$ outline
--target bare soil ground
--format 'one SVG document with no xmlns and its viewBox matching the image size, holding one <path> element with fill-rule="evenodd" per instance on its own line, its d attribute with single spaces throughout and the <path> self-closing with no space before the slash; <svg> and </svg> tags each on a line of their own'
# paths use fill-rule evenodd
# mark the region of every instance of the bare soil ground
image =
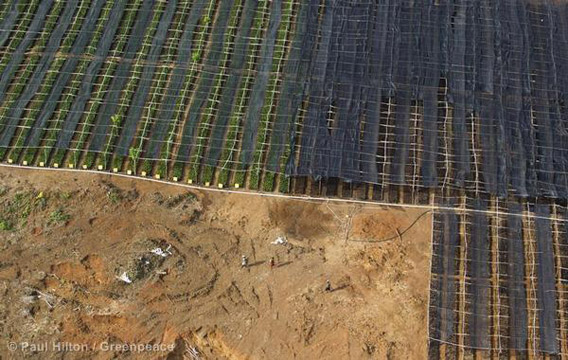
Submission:
<svg viewBox="0 0 568 360">
<path fill-rule="evenodd" d="M 136 180 L 100 175 L 1 168 L 0 179 L 0 358 L 141 359 L 421 359 L 426 357 L 431 218 L 423 211 L 348 204 L 337 204 L 208 192 Z M 112 345 L 169 345 L 156 351 L 107 349 Z M 249 267 L 241 268 L 242 255 L 249 257 Z M 332 292 L 324 291 L 326 279 L 331 280 Z M 286 244 L 272 244 L 279 236 L 287 240 Z M 122 275 L 133 281 L 129 284 L 118 278 Z M 273 256 L 276 266 L 269 266 Z M 410 228 L 400 237 L 396 234 Z"/>
</svg>

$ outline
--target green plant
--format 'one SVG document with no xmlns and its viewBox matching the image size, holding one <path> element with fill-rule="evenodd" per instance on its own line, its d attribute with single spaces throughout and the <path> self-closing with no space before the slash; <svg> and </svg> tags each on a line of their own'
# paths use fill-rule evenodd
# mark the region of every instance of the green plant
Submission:
<svg viewBox="0 0 568 360">
<path fill-rule="evenodd" d="M 18 217 L 24 220 L 29 216 L 32 210 L 33 204 L 33 193 L 29 192 L 16 193 L 8 208 L 8 212 L 13 214 Z"/>
<path fill-rule="evenodd" d="M 115 155 L 112 161 L 113 161 L 112 167 L 113 169 L 115 168 L 119 170 L 123 169 L 122 168 L 122 165 L 124 161 L 124 157 L 120 155 Z M 133 160 L 132 162 L 132 166 L 135 168 L 136 166 L 137 160 Z"/>
<path fill-rule="evenodd" d="M 86 155 L 84 162 L 85 165 L 89 168 L 90 168 L 93 166 L 95 159 L 96 156 L 95 153 L 91 152 L 88 152 Z"/>
<path fill-rule="evenodd" d="M 146 159 L 146 160 L 143 161 L 142 167 L 142 171 L 144 171 L 148 174 L 150 174 L 152 170 L 153 164 L 151 161 Z M 161 175 L 162 173 L 159 172 L 157 173 Z M 166 173 L 164 172 L 163 172 L 164 175 Z"/>
<path fill-rule="evenodd" d="M 250 172 L 249 173 L 249 188 L 254 190 L 258 189 L 259 185 L 261 169 L 257 165 L 253 166 Z"/>
<path fill-rule="evenodd" d="M 71 199 L 73 194 L 70 192 L 63 192 L 59 193 L 59 195 L 62 199 L 67 200 Z"/>
<path fill-rule="evenodd" d="M 120 193 L 117 189 L 113 188 L 107 192 L 107 197 L 111 203 L 115 204 L 122 200 L 122 197 Z"/>
<path fill-rule="evenodd" d="M 213 180 L 214 173 L 215 169 L 215 167 L 207 165 L 204 169 L 203 181 L 206 182 L 212 182 Z"/>
<path fill-rule="evenodd" d="M 192 61 L 195 62 L 199 62 L 199 61 L 201 57 L 201 52 L 198 50 L 197 50 L 192 53 Z"/>
<path fill-rule="evenodd" d="M 129 147 L 129 154 L 130 160 L 132 164 L 133 172 L 136 173 L 136 168 L 138 160 L 140 156 L 141 150 L 140 148 L 131 147 L 130 149 Z"/>
<path fill-rule="evenodd" d="M 9 231 L 13 230 L 13 223 L 10 221 L 6 219 L 2 218 L 0 218 L 0 231 Z"/>
<path fill-rule="evenodd" d="M 280 177 L 279 188 L 279 192 L 284 193 L 289 193 L 290 179 L 288 176 L 282 174 Z"/>
<path fill-rule="evenodd" d="M 60 208 L 50 213 L 49 218 L 48 224 L 50 225 L 54 224 L 58 224 L 66 222 L 70 220 L 71 216 L 64 211 L 64 210 Z"/>
<path fill-rule="evenodd" d="M 120 115 L 116 114 L 112 116 L 111 117 L 111 121 L 112 125 L 116 127 L 120 126 L 122 119 L 122 117 Z"/>
<path fill-rule="evenodd" d="M 184 168 L 183 164 L 178 162 L 178 163 L 175 164 L 173 168 L 173 176 L 179 178 L 177 179 L 181 179 L 183 175 L 183 168 Z"/>
<path fill-rule="evenodd" d="M 3 230 L 9 230 L 14 229 L 17 223 L 20 226 L 25 226 L 28 218 L 34 209 L 44 210 L 47 205 L 47 199 L 42 192 L 37 193 L 30 191 L 17 193 L 4 204 L 2 211 L 2 215 L 0 215 L 0 228 Z"/>
<path fill-rule="evenodd" d="M 243 169 L 245 169 L 244 166 L 241 166 L 241 169 L 236 172 L 234 178 L 234 183 L 237 184 L 241 185 L 241 186 L 245 184 L 246 171 Z"/>
<path fill-rule="evenodd" d="M 266 171 L 265 174 L 263 184 L 263 191 L 269 192 L 273 191 L 274 187 L 274 181 L 275 173 L 270 171 Z"/>
</svg>

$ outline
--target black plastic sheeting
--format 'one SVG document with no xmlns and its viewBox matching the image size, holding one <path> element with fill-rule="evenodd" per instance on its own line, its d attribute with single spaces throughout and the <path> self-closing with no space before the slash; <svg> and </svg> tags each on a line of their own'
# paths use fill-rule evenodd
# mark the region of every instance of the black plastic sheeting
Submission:
<svg viewBox="0 0 568 360">
<path fill-rule="evenodd" d="M 250 49 L 249 48 L 250 36 L 251 30 L 255 16 L 255 11 L 258 5 L 258 0 L 246 0 L 241 17 L 241 22 L 235 38 L 234 48 L 228 68 L 227 79 L 223 87 L 216 119 L 209 136 L 209 141 L 208 152 L 205 159 L 206 164 L 212 166 L 216 165 L 222 151 L 228 124 L 230 117 L 233 116 L 232 112 L 238 90 L 242 78 L 244 82 L 243 71 L 246 67 Z"/>
<path fill-rule="evenodd" d="M 4 101 L 7 91 L 19 65 L 23 60 L 25 56 L 25 53 L 43 27 L 48 13 L 53 3 L 52 0 L 41 1 L 32 21 L 29 26 L 23 39 L 14 52 L 10 54 L 10 59 L 0 77 L 0 102 Z"/>
<path fill-rule="evenodd" d="M 417 98 L 415 86 L 419 76 L 416 72 L 420 71 L 417 61 L 419 58 L 419 36 L 414 35 L 422 32 L 421 27 L 422 23 L 420 19 L 421 10 L 412 6 L 412 1 L 402 1 L 396 18 L 398 22 L 396 26 L 400 31 L 396 33 L 395 40 L 395 47 L 397 55 L 394 65 L 393 78 L 396 88 L 395 97 L 396 107 L 394 136 L 394 153 L 391 171 L 391 182 L 395 184 L 405 184 L 405 167 L 408 160 L 410 143 L 410 111 L 411 101 Z M 337 131 L 341 131 L 340 127 Z"/>
<path fill-rule="evenodd" d="M 280 169 L 280 157 L 284 151 L 285 143 L 291 127 L 290 118 L 294 119 L 298 116 L 300 106 L 304 96 L 307 85 L 306 79 L 312 65 L 310 60 L 314 51 L 318 22 L 318 4 L 314 2 L 301 2 L 298 17 L 296 34 L 292 42 L 289 58 L 285 66 L 285 76 L 281 88 L 280 95 L 276 111 L 276 117 L 272 126 L 267 163 L 267 169 L 274 171 L 289 171 L 295 164 L 286 169 Z M 297 140 L 293 136 L 290 140 L 292 148 Z"/>
<path fill-rule="evenodd" d="M 429 188 L 438 186 L 436 162 L 438 154 L 438 110 L 437 106 L 438 98 L 438 90 L 441 68 L 440 69 L 441 44 L 440 40 L 443 35 L 443 30 L 441 26 L 434 26 L 431 32 L 424 31 L 421 36 L 420 47 L 421 61 L 430 65 L 423 70 L 424 85 L 422 94 L 424 110 L 423 117 L 423 144 L 424 148 L 421 168 L 424 186 Z M 428 5 L 424 15 L 426 23 L 439 24 L 444 24 L 443 18 L 447 13 L 447 7 L 437 6 L 433 3 Z M 376 148 L 374 142 L 365 152 L 369 162 L 373 161 L 372 153 Z M 463 26 L 461 18 L 461 9 L 456 19 L 456 32 L 462 31 Z M 464 80 L 459 77 L 463 74 L 463 70 L 457 71 L 454 81 L 463 87 Z M 459 57 L 461 53 L 460 49 L 456 47 L 454 50 L 455 57 Z M 377 139 L 378 127 L 373 134 L 373 138 Z M 460 112 L 456 109 L 456 118 Z M 371 140 L 365 140 L 366 145 Z M 459 61 L 456 61 L 458 67 Z"/>
<path fill-rule="evenodd" d="M 8 44 L 8 40 L 10 36 L 12 28 L 16 25 L 18 18 L 20 14 L 18 10 L 18 5 L 17 7 L 18 0 L 11 0 L 8 11 L 5 15 L 4 19 L 0 23 L 0 48 L 4 47 Z"/>
<path fill-rule="evenodd" d="M 566 56 L 568 49 L 568 7 L 564 4 L 506 0 L 498 2 L 486 0 L 471 2 L 460 0 L 433 2 L 428 0 L 410 1 L 367 1 L 329 0 L 321 6 L 317 0 L 304 5 L 308 16 L 298 18 L 298 33 L 302 35 L 297 50 L 291 53 L 272 134 L 268 170 L 282 172 L 280 159 L 286 146 L 296 147 L 295 123 L 300 123 L 301 133 L 299 162 L 292 155 L 287 161 L 287 175 L 310 175 L 316 178 L 338 177 L 348 181 L 379 183 L 378 179 L 386 178 L 391 184 L 407 184 L 413 175 L 407 168 L 414 160 L 409 150 L 412 140 L 411 110 L 417 105 L 422 115 L 420 127 L 423 143 L 420 175 L 422 187 L 438 186 L 437 171 L 446 164 L 437 162 L 440 136 L 448 136 L 450 141 L 448 157 L 451 161 L 452 185 L 460 187 L 473 186 L 473 167 L 471 150 L 474 146 L 481 156 L 477 158 L 483 189 L 490 194 L 505 197 L 510 193 L 524 197 L 563 197 L 567 195 L 568 171 L 566 116 L 565 102 L 568 92 Z M 378 158 L 381 114 L 381 103 L 392 103 L 393 131 L 392 143 L 387 144 L 391 155 L 383 159 Z M 448 115 L 451 132 L 440 134 L 441 113 L 445 112 L 445 101 L 451 109 Z M 304 100 L 308 103 L 303 120 L 298 111 Z M 440 101 L 439 87 L 441 83 L 448 86 Z M 478 137 L 472 141 L 472 118 Z"/>
<path fill-rule="evenodd" d="M 555 277 L 555 263 L 553 247 L 553 239 L 551 229 L 549 205 L 535 205 L 535 221 L 536 245 L 537 296 L 540 337 L 540 347 L 543 352 L 555 354 L 558 353 L 559 349 L 556 333 L 556 319 L 557 309 Z"/>
<path fill-rule="evenodd" d="M 103 33 L 96 49 L 93 61 L 90 62 L 88 66 L 75 99 L 59 133 L 56 145 L 57 149 L 65 149 L 69 148 L 71 140 L 79 122 L 83 116 L 83 111 L 91 97 L 92 92 L 95 85 L 95 80 L 111 47 L 115 35 L 118 29 L 127 3 L 123 1 L 115 1 Z"/>
<path fill-rule="evenodd" d="M 527 349 L 528 329 L 528 315 L 527 300 L 525 284 L 525 261 L 523 243 L 522 205 L 515 203 L 510 203 L 509 208 L 510 215 L 507 218 L 507 227 L 508 231 L 507 238 L 508 245 L 507 278 L 506 286 L 509 303 L 509 330 L 510 334 L 509 343 L 509 348 L 521 351 Z"/>
<path fill-rule="evenodd" d="M 145 104 L 151 88 L 154 73 L 164 44 L 167 38 L 169 28 L 175 13 L 177 2 L 176 0 L 169 0 L 166 6 L 152 40 L 151 46 L 145 60 L 145 64 L 136 89 L 125 120 L 123 126 L 120 138 L 115 151 L 122 156 L 128 155 L 130 145 L 136 133 L 138 123 L 142 116 L 142 112 L 146 109 Z"/>
<path fill-rule="evenodd" d="M 452 118 L 452 130 L 454 135 L 455 169 L 455 177 L 456 185 L 463 186 L 470 169 L 469 158 L 469 153 L 466 123 L 466 116 L 471 109 L 467 108 L 466 99 L 468 95 L 466 91 L 469 85 L 466 80 L 466 65 L 468 58 L 468 24 L 470 28 L 472 23 L 468 23 L 468 9 L 471 14 L 470 4 L 466 1 L 456 1 L 453 7 L 455 12 L 452 35 L 448 42 L 449 53 L 448 78 L 448 100 L 455 105 Z M 424 122 L 432 122 L 436 114 L 435 102 L 437 99 L 438 73 L 441 69 L 440 58 L 434 58 L 432 64 L 433 68 L 425 70 L 429 75 L 424 91 Z M 433 22 L 441 25 L 438 37 L 449 35 L 446 26 L 450 6 L 437 6 L 430 4 L 434 8 L 440 8 L 438 16 Z M 443 56 L 439 53 L 444 51 L 444 45 L 432 40 L 434 46 L 440 49 L 436 52 L 432 51 L 435 57 Z M 430 168 L 428 173 L 424 174 L 426 186 L 431 186 L 430 178 L 436 175 Z M 430 167 L 433 160 L 429 160 Z M 425 146 L 428 144 L 425 139 Z M 424 127 L 426 133 L 426 123 Z M 425 113 L 428 109 L 429 114 Z"/>
<path fill-rule="evenodd" d="M 459 223 L 457 214 L 450 209 L 434 213 L 434 252 L 432 262 L 432 271 L 434 275 L 431 287 L 430 312 L 430 338 L 445 343 L 452 343 L 456 341 L 455 336 L 455 330 L 457 318 L 456 306 L 457 300 L 457 274 L 456 259 L 458 258 L 459 238 Z M 453 204 L 446 204 L 452 207 Z"/>
<path fill-rule="evenodd" d="M 531 88 L 531 96 L 537 100 L 532 102 L 534 121 L 538 128 L 535 138 L 536 142 L 536 165 L 537 177 L 541 196 L 556 196 L 553 177 L 555 172 L 552 156 L 553 147 L 552 140 L 552 129 L 548 103 L 548 72 L 551 71 L 549 57 L 551 53 L 549 35 L 551 29 L 550 18 L 549 20 L 547 9 L 543 6 L 535 5 L 529 8 L 528 18 L 530 33 L 529 39 L 533 45 L 530 52 L 530 66 L 534 69 L 534 73 L 532 77 L 534 85 Z"/>
<path fill-rule="evenodd" d="M 555 256 L 552 218 L 549 204 L 526 205 L 512 201 L 500 206 L 499 213 L 489 211 L 486 200 L 477 199 L 472 201 L 467 214 L 466 237 L 461 237 L 461 243 L 466 242 L 467 247 L 460 249 L 466 253 L 465 274 L 466 293 L 464 306 L 465 328 L 457 330 L 459 323 L 458 315 L 457 272 L 460 255 L 458 251 L 460 242 L 459 221 L 455 211 L 448 209 L 455 207 L 455 203 L 443 203 L 443 209 L 434 211 L 433 236 L 432 279 L 430 293 L 430 341 L 457 345 L 456 331 L 463 335 L 465 348 L 486 350 L 492 348 L 490 337 L 496 330 L 493 324 L 495 306 L 499 305 L 500 326 L 498 335 L 506 337 L 500 345 L 504 349 L 515 350 L 522 358 L 528 349 L 529 333 L 529 306 L 536 312 L 538 344 L 534 351 L 556 354 L 560 351 L 558 339 L 558 320 Z M 490 224 L 497 227 L 494 236 L 498 236 L 499 248 L 495 270 L 498 270 L 499 286 L 491 281 L 492 267 L 492 254 L 497 250 L 491 247 Z M 526 246 L 525 230 L 534 235 L 535 247 L 532 255 L 531 248 Z M 527 293 L 527 281 L 534 281 L 535 298 L 529 299 Z M 533 275 L 526 273 L 527 266 L 535 271 Z M 431 347 L 430 354 L 436 358 L 436 349 Z M 534 266 L 526 263 L 526 259 L 534 259 Z M 494 297 L 495 286 L 499 287 L 497 293 L 499 300 Z M 523 212 L 525 205 L 529 215 Z M 561 272 L 561 281 L 566 278 Z M 560 219 L 565 216 L 561 210 Z M 567 227 L 562 225 L 561 232 Z"/>
<path fill-rule="evenodd" d="M 356 60 L 362 56 L 359 52 L 364 50 L 364 42 L 356 40 L 370 23 L 367 18 L 371 11 L 370 5 L 364 3 L 360 6 L 348 7 L 325 6 L 319 31 L 321 35 L 314 61 L 311 65 L 311 73 L 312 79 L 309 84 L 310 104 L 304 120 L 304 127 L 302 133 L 299 165 L 320 176 L 337 177 L 343 167 L 350 177 L 354 163 L 359 159 L 353 149 L 355 139 L 359 137 L 360 105 L 361 93 L 358 88 L 364 80 L 363 75 Z M 330 128 L 329 112 L 334 110 L 336 106 L 338 111 L 332 124 L 337 130 Z M 344 155 L 338 157 L 338 153 Z"/>
<path fill-rule="evenodd" d="M 549 77 L 550 78 L 549 87 L 551 96 L 550 107 L 551 118 L 553 123 L 553 157 L 555 172 L 555 176 L 554 180 L 558 197 L 561 198 L 568 198 L 568 133 L 565 128 L 566 112 L 565 106 L 568 94 L 555 91 L 555 89 L 568 87 L 568 64 L 566 60 L 568 57 L 568 46 L 561 46 L 568 43 L 568 19 L 565 14 L 568 14 L 568 4 L 561 4 L 564 8 L 564 13 L 551 9 L 548 13 L 555 28 L 552 34 L 551 46 L 552 50 L 553 67 Z"/>
<path fill-rule="evenodd" d="M 111 117 L 115 114 L 118 107 L 121 94 L 129 78 L 133 62 L 143 42 L 143 35 L 150 24 L 153 13 L 152 9 L 156 2 L 155 0 L 144 0 L 138 12 L 131 34 L 126 45 L 122 59 L 115 71 L 103 103 L 100 106 L 89 149 L 90 151 L 99 152 L 103 149 L 108 132 L 110 128 Z"/>
<path fill-rule="evenodd" d="M 198 23 L 201 17 L 207 1 L 205 0 L 198 0 L 193 5 L 188 16 L 183 34 L 180 39 L 178 53 L 173 72 L 163 100 L 160 105 L 160 109 L 150 140 L 148 147 L 148 157 L 156 159 L 159 157 L 162 145 L 167 133 L 169 123 L 174 117 L 174 112 L 179 93 L 181 92 L 185 77 L 185 73 L 190 65 L 193 48 L 193 44 L 192 40 Z"/>
<path fill-rule="evenodd" d="M 490 241 L 489 236 L 487 215 L 482 212 L 487 210 L 487 206 L 484 200 L 475 200 L 473 208 L 478 211 L 471 214 L 471 222 L 470 226 L 471 238 L 468 245 L 467 254 L 467 274 L 469 278 L 468 292 L 470 308 L 466 321 L 469 341 L 469 346 L 473 348 L 484 349 L 490 348 L 489 311 L 490 287 Z"/>
<path fill-rule="evenodd" d="M 77 37 L 74 42 L 70 51 L 70 56 L 63 65 L 55 82 L 52 87 L 51 91 L 46 100 L 38 117 L 35 121 L 28 138 L 26 139 L 25 146 L 30 147 L 35 147 L 39 146 L 44 129 L 47 123 L 53 114 L 58 104 L 57 100 L 59 99 L 80 60 L 80 55 L 84 53 L 85 48 L 89 42 L 96 26 L 99 15 L 105 3 L 103 0 L 96 0 L 91 3 L 89 10 L 86 15 L 85 20 Z"/>
<path fill-rule="evenodd" d="M 221 2 L 218 15 L 211 36 L 211 46 L 207 53 L 203 70 L 191 103 L 189 109 L 189 114 L 184 125 L 181 142 L 177 156 L 178 161 L 189 161 L 190 151 L 192 147 L 195 143 L 194 138 L 194 133 L 199 122 L 198 121 L 202 114 L 203 109 L 206 104 L 215 79 L 221 63 L 226 37 L 226 27 L 229 20 L 230 10 L 233 6 L 234 0 L 227 0 Z"/>
<path fill-rule="evenodd" d="M 21 95 L 10 108 L 6 116 L 8 119 L 6 127 L 4 128 L 0 137 L 0 147 L 8 147 L 13 136 L 17 128 L 19 122 L 26 109 L 27 105 L 37 93 L 40 88 L 50 66 L 55 56 L 55 52 L 46 52 L 40 59 L 33 73 L 30 78 L 30 82 L 25 86 Z M 78 4 L 78 0 L 69 0 L 66 4 L 48 41 L 46 47 L 48 49 L 58 49 L 67 30 L 70 24 Z"/>
<path fill-rule="evenodd" d="M 267 88 L 273 72 L 275 43 L 282 16 L 282 1 L 271 2 L 268 24 L 259 49 L 255 77 L 243 118 L 241 162 L 249 166 L 255 150 L 267 150 L 266 170 L 294 175 L 310 175 L 316 178 L 341 178 L 347 181 L 406 185 L 410 182 L 434 189 L 442 184 L 439 174 L 447 173 L 442 186 L 480 190 L 504 198 L 508 196 L 566 198 L 568 194 L 568 108 L 568 4 L 550 1 L 508 0 L 497 1 L 433 0 L 313 0 L 298 2 L 287 46 L 288 56 L 282 67 L 273 104 L 267 104 Z M 253 47 L 248 36 L 256 3 L 244 1 L 233 51 L 211 127 L 211 134 L 204 152 L 205 163 L 215 165 L 223 149 L 229 119 L 234 115 L 236 97 Z M 220 69 L 228 18 L 235 2 L 222 1 L 216 11 L 214 28 L 196 85 L 185 103 L 179 159 L 187 162 L 196 138 L 195 134 Z M 89 150 L 100 151 L 105 143 L 112 116 L 132 70 L 132 62 L 141 45 L 144 31 L 150 21 L 156 1 L 145 0 L 137 13 L 134 28 L 111 81 L 97 115 Z M 159 155 L 189 64 L 195 27 L 208 1 L 193 1 L 168 86 L 150 133 L 149 155 Z M 67 147 L 89 99 L 113 40 L 124 2 L 118 2 L 58 139 L 57 147 Z M 41 1 L 24 36 L 0 77 L 0 103 L 4 98 L 28 51 L 41 31 L 53 1 Z M 149 60 L 133 97 L 117 147 L 120 154 L 127 154 L 150 91 L 155 65 Z M 3 120 L 0 145 L 7 145 L 27 104 L 23 95 Z M 6 44 L 21 16 L 15 1 L 10 0 L 0 34 L 0 44 Z M 25 91 L 28 97 L 41 81 L 42 66 L 51 62 L 57 43 L 52 41 Z M 257 131 L 263 108 L 274 104 L 267 122 L 267 143 L 256 147 Z M 43 128 L 65 77 L 61 74 L 35 127 Z M 157 59 L 165 35 L 158 29 L 149 59 Z M 65 63 L 64 72 L 74 69 L 76 59 Z M 34 129 L 28 144 L 36 145 L 38 130 Z M 66 25 L 63 17 L 57 23 L 58 30 Z M 176 6 L 168 1 L 168 10 Z"/>
<path fill-rule="evenodd" d="M 523 196 L 528 196 L 526 182 L 526 160 L 523 154 L 522 134 L 521 127 L 523 122 L 519 118 L 526 116 L 523 110 L 523 87 L 522 69 L 526 54 L 523 51 L 523 37 L 518 34 L 523 34 L 522 27 L 516 19 L 514 15 L 522 4 L 515 0 L 505 0 L 502 9 L 503 22 L 502 20 L 503 31 L 502 52 L 505 56 L 503 62 L 503 91 L 512 95 L 503 98 L 502 107 L 503 105 L 507 136 L 511 140 L 508 144 L 510 157 L 509 162 L 509 173 L 507 174 L 511 180 L 511 185 L 518 195 Z"/>
<path fill-rule="evenodd" d="M 280 59 L 273 59 L 274 51 L 278 29 L 282 18 L 281 0 L 272 0 L 270 19 L 266 35 L 261 50 L 258 68 L 249 101 L 247 113 L 244 120 L 244 129 L 242 137 L 241 156 L 241 162 L 247 164 L 251 162 L 258 133 L 258 128 L 262 110 L 266 97 L 272 95 L 266 93 L 266 91 L 274 61 L 280 61 Z"/>
</svg>

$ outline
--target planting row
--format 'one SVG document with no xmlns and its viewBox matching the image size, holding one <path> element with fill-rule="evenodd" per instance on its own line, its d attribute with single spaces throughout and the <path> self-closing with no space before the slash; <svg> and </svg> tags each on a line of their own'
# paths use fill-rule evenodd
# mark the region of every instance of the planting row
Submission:
<svg viewBox="0 0 568 360">
<path fill-rule="evenodd" d="M 193 182 L 245 186 L 255 189 L 288 191 L 290 187 L 289 176 L 307 176 L 377 184 L 385 188 L 404 185 L 448 191 L 459 188 L 501 196 L 565 198 L 568 194 L 567 112 L 568 72 L 565 65 L 568 54 L 568 5 L 549 2 L 542 4 L 512 1 L 467 3 L 452 1 L 436 4 L 429 1 L 375 3 L 371 1 L 228 0 L 122 1 L 81 0 L 5 1 L 0 7 L 0 157 L 25 164 L 59 165 L 131 172 Z"/>
</svg>

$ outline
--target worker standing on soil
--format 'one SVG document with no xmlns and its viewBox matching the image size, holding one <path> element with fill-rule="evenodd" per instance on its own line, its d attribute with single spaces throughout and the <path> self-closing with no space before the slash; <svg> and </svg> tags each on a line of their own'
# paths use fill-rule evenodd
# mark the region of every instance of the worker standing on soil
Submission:
<svg viewBox="0 0 568 360">
<path fill-rule="evenodd" d="M 330 280 L 328 280 L 330 279 L 326 280 L 325 291 L 330 292 L 331 292 L 332 289 Z"/>
<path fill-rule="evenodd" d="M 275 262 L 274 257 L 271 257 L 269 261 L 270 268 L 273 269 L 275 265 Z"/>
<path fill-rule="evenodd" d="M 246 268 L 248 264 L 248 258 L 244 255 L 242 255 L 241 264 L 242 268 Z"/>
</svg>

